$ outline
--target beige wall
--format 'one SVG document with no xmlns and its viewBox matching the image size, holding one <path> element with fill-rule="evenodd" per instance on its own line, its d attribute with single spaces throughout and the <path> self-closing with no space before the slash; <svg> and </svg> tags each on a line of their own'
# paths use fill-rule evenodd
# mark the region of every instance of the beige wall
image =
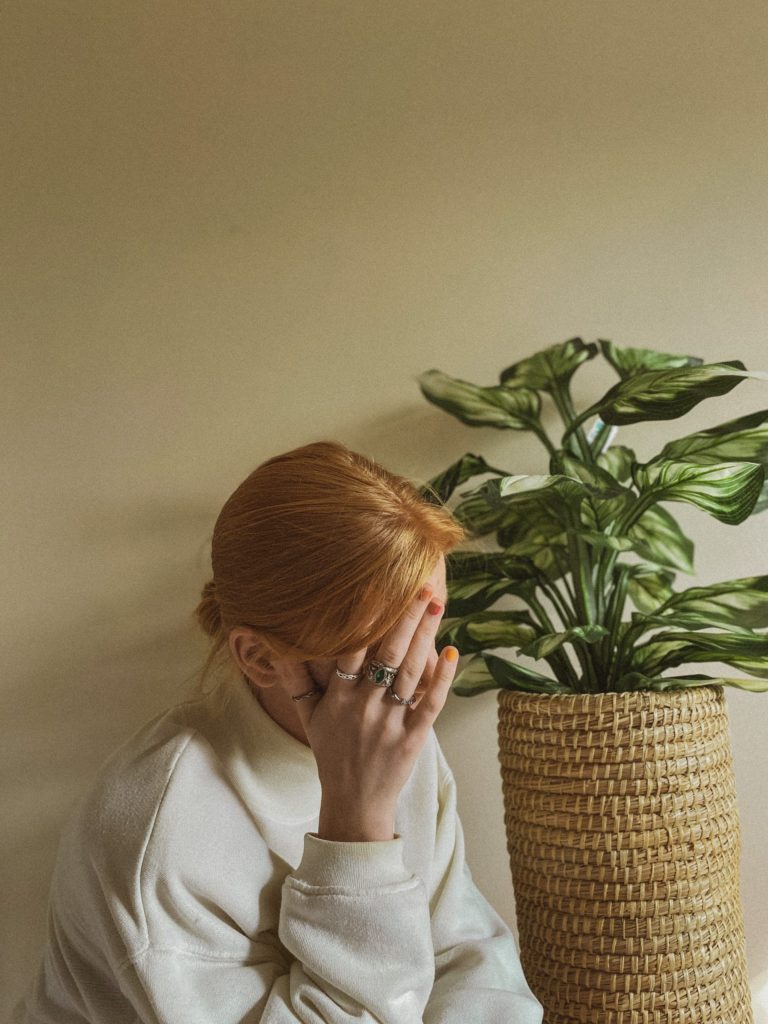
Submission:
<svg viewBox="0 0 768 1024">
<path fill-rule="evenodd" d="M 6 250 L 2 273 L 3 630 L 2 858 L 4 999 L 16 997 L 38 962 L 56 840 L 69 809 L 111 750 L 169 702 L 181 699 L 204 652 L 189 615 L 208 572 L 208 541 L 219 506 L 244 475 L 265 458 L 311 440 L 333 436 L 420 481 L 470 449 L 514 472 L 546 472 L 543 449 L 526 435 L 465 428 L 423 400 L 414 378 L 430 366 L 487 385 L 513 360 L 574 334 L 768 367 L 766 347 L 768 18 L 763 2 L 399 0 L 143 1 L 9 0 L 0 14 L 4 77 L 2 224 Z M 458 781 L 470 863 L 481 890 L 513 922 L 495 747 L 495 695 L 450 699 L 436 727 Z M 744 844 L 742 866 L 750 971 L 756 991 L 768 982 L 765 795 L 768 697 L 730 692 L 729 701 Z M 696 579 L 705 582 L 768 571 L 765 515 L 731 528 L 680 504 L 672 509 L 696 544 Z M 766 384 L 749 381 L 678 422 L 623 429 L 621 439 L 649 458 L 665 438 L 767 406 Z M 596 361 L 576 375 L 577 402 L 593 401 L 616 377 Z"/>
</svg>

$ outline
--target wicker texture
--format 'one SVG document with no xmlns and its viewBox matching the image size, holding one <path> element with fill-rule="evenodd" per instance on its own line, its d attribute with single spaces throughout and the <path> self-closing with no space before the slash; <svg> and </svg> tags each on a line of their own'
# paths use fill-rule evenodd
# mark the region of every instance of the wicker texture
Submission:
<svg viewBox="0 0 768 1024">
<path fill-rule="evenodd" d="M 724 688 L 713 686 L 678 691 L 560 695 L 498 691 L 498 735 L 507 838 L 520 938 L 520 960 L 529 984 L 545 1008 L 544 1024 L 752 1024 L 739 879 L 740 836 Z"/>
</svg>

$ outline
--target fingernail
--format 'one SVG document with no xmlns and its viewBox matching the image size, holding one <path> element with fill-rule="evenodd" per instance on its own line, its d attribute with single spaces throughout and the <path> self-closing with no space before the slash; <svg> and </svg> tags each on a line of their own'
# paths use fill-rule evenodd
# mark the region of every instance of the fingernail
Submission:
<svg viewBox="0 0 768 1024">
<path fill-rule="evenodd" d="M 433 590 L 429 585 L 425 585 L 420 592 L 418 596 L 419 600 L 425 600 L 432 596 Z"/>
<path fill-rule="evenodd" d="M 452 662 L 456 661 L 460 655 L 458 651 L 455 647 L 451 646 L 445 649 L 444 656 L 446 661 Z"/>
<path fill-rule="evenodd" d="M 428 612 L 433 615 L 437 615 L 442 611 L 443 607 L 441 603 L 436 601 L 432 601 L 428 606 Z"/>
</svg>

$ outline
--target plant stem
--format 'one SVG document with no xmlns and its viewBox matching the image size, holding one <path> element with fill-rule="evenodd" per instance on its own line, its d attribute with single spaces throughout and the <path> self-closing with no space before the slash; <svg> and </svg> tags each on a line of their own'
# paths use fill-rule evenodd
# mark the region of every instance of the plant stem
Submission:
<svg viewBox="0 0 768 1024">
<path fill-rule="evenodd" d="M 576 417 L 576 412 L 567 386 L 562 387 L 556 382 L 551 392 L 553 400 L 562 418 L 566 429 L 570 428 Z M 591 448 L 581 427 L 577 427 L 574 432 L 584 463 L 590 465 L 594 464 L 594 459 Z"/>
<path fill-rule="evenodd" d="M 553 581 L 549 581 L 545 576 L 539 585 L 549 598 L 556 609 L 563 623 L 566 628 L 574 623 L 574 618 L 572 612 L 566 605 L 562 596 Z"/>
<path fill-rule="evenodd" d="M 565 651 L 561 648 L 552 652 L 546 659 L 552 666 L 561 682 L 565 682 L 576 689 L 578 681 L 572 665 Z M 532 608 L 538 615 L 541 623 L 547 632 L 554 633 L 559 632 L 538 600 L 531 593 L 527 599 Z M 558 674 L 558 667 L 561 672 Z"/>
<path fill-rule="evenodd" d="M 531 424 L 531 430 L 540 440 L 547 450 L 550 456 L 554 455 L 558 450 L 546 433 L 543 427 L 540 423 L 533 421 Z"/>
<path fill-rule="evenodd" d="M 574 579 L 578 578 L 578 585 L 575 590 L 576 606 L 583 624 L 595 624 L 595 604 L 591 573 L 590 560 L 584 543 L 574 532 L 567 533 L 571 563 L 571 571 Z M 598 692 L 598 683 L 590 650 L 583 652 L 578 644 L 573 645 L 584 668 L 585 676 L 591 692 Z M 567 509 L 566 514 L 569 526 L 576 528 L 571 515 Z"/>
<path fill-rule="evenodd" d="M 561 578 L 564 589 L 571 602 L 571 612 L 569 622 L 572 626 L 577 620 L 577 605 L 574 591 L 568 581 L 567 574 L 572 571 L 567 559 L 563 563 L 563 558 L 558 547 L 553 547 L 552 551 L 555 558 L 562 573 Z"/>
<path fill-rule="evenodd" d="M 618 570 L 618 578 L 615 583 L 611 597 L 605 623 L 608 633 L 603 639 L 605 643 L 605 652 L 604 664 L 606 689 L 610 689 L 616 677 L 616 668 L 620 666 L 620 662 L 616 656 L 620 647 L 616 634 L 617 627 L 621 620 L 626 597 L 630 568 L 626 565 L 621 565 Z"/>
<path fill-rule="evenodd" d="M 592 455 L 594 460 L 597 461 L 597 457 L 601 454 L 605 446 L 608 436 L 610 435 L 611 429 L 610 425 L 605 424 L 603 420 L 604 425 L 592 443 L 591 448 Z"/>
</svg>

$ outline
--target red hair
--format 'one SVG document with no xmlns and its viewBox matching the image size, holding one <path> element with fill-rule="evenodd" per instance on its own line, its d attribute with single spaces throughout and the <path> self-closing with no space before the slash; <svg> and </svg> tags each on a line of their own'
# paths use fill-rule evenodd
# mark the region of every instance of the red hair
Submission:
<svg viewBox="0 0 768 1024">
<path fill-rule="evenodd" d="M 251 472 L 226 501 L 217 518 L 212 535 L 212 580 L 205 584 L 194 616 L 213 643 L 201 674 L 201 684 L 220 651 L 229 654 L 228 635 L 235 626 L 251 626 L 266 655 L 291 655 L 303 660 L 333 657 L 376 644 L 399 618 L 432 571 L 438 559 L 466 539 L 466 531 L 434 493 L 429 502 L 408 479 L 388 471 L 369 458 L 335 441 L 318 441 L 270 458 Z"/>
</svg>

